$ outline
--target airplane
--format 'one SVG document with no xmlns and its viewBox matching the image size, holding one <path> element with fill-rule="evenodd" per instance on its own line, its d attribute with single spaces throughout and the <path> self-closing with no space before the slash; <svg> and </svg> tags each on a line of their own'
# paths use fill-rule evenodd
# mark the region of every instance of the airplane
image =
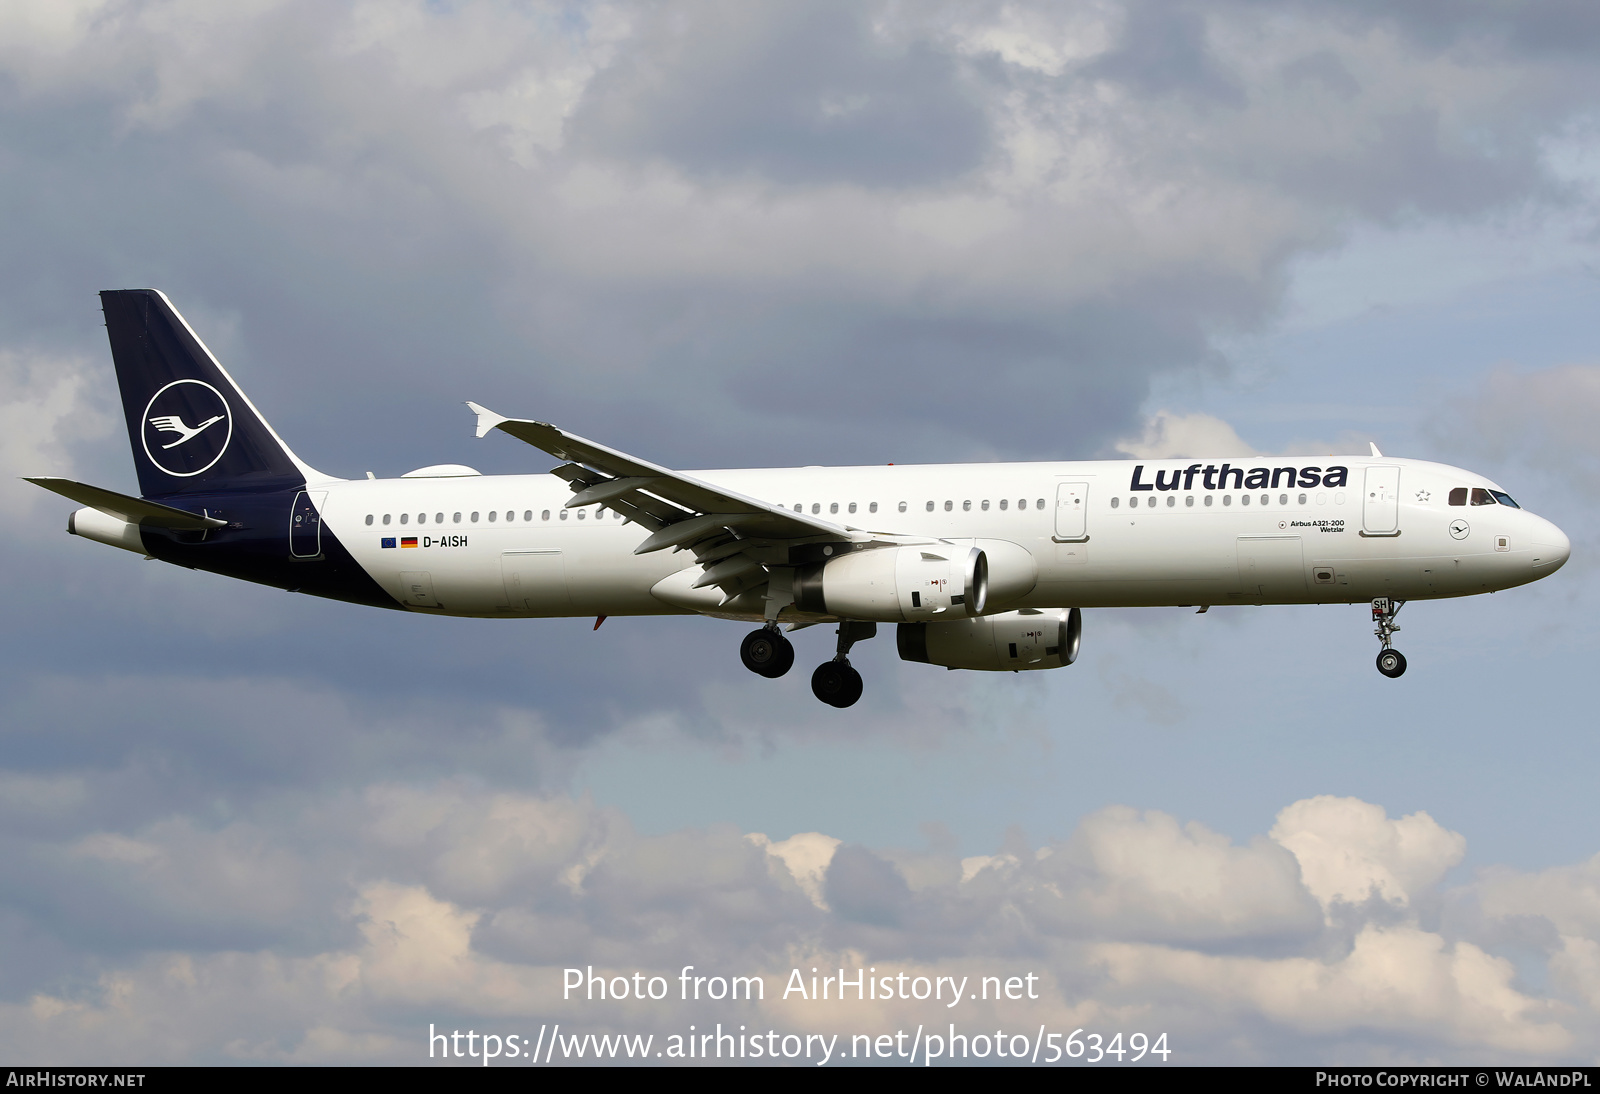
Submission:
<svg viewBox="0 0 1600 1094">
<path fill-rule="evenodd" d="M 1078 658 L 1085 607 L 1371 603 L 1381 674 L 1401 677 L 1407 660 L 1392 644 L 1396 614 L 1408 602 L 1495 592 L 1544 578 L 1567 562 L 1570 540 L 1555 524 L 1522 509 L 1499 485 L 1460 467 L 1382 456 L 1268 457 L 676 471 L 535 420 L 508 418 L 472 402 L 477 437 L 504 433 L 562 461 L 546 474 L 488 476 L 460 463 L 425 466 L 394 479 L 343 479 L 316 471 L 291 451 L 161 291 L 139 288 L 100 293 L 142 496 L 136 498 L 59 477 L 27 479 L 83 506 L 68 517 L 68 533 L 170 563 L 330 599 L 416 613 L 491 618 L 596 617 L 687 614 L 759 624 L 741 642 L 740 659 L 757 676 L 781 678 L 795 662 L 788 631 L 835 623 L 836 653 L 813 672 L 813 693 L 839 709 L 859 700 L 864 682 L 847 655 L 882 624 L 894 624 L 900 658 L 954 670 L 1030 671 L 1068 667 Z"/>
</svg>

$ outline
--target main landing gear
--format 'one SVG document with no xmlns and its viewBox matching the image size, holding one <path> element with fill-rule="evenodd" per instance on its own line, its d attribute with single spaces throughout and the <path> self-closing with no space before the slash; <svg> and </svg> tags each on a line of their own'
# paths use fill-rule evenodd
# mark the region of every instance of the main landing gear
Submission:
<svg viewBox="0 0 1600 1094">
<path fill-rule="evenodd" d="M 1372 616 L 1377 628 L 1374 633 L 1381 641 L 1382 647 L 1376 661 L 1378 671 L 1386 677 L 1397 678 L 1406 672 L 1407 663 L 1403 654 L 1391 647 L 1391 635 L 1400 629 L 1393 621 L 1406 601 L 1377 598 L 1372 603 Z"/>
<path fill-rule="evenodd" d="M 840 622 L 835 657 L 817 668 L 812 677 L 812 689 L 817 698 L 834 707 L 845 708 L 857 703 L 863 692 L 862 676 L 849 664 L 848 653 L 855 642 L 876 636 L 876 623 Z M 751 671 L 768 678 L 777 678 L 786 674 L 793 665 L 795 654 L 792 643 L 772 623 L 746 635 L 741 644 L 740 653 L 743 664 Z"/>
<path fill-rule="evenodd" d="M 740 655 L 744 666 L 751 671 L 768 678 L 777 678 L 786 674 L 793 665 L 795 654 L 792 643 L 779 632 L 774 623 L 749 633 L 741 642 Z"/>
<path fill-rule="evenodd" d="M 839 626 L 836 657 L 818 667 L 813 674 L 811 683 L 814 695 L 823 702 L 838 708 L 846 708 L 858 701 L 864 691 L 862 677 L 850 664 L 847 654 L 855 642 L 874 637 L 876 633 L 876 622 L 841 622 Z"/>
</svg>

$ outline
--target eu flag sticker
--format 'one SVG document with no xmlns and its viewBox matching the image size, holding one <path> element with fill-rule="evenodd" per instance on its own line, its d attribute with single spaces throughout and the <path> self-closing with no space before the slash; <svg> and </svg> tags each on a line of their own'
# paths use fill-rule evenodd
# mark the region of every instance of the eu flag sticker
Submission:
<svg viewBox="0 0 1600 1094">
<path fill-rule="evenodd" d="M 381 539 L 381 548 L 396 548 L 396 539 L 393 537 L 385 537 Z"/>
</svg>

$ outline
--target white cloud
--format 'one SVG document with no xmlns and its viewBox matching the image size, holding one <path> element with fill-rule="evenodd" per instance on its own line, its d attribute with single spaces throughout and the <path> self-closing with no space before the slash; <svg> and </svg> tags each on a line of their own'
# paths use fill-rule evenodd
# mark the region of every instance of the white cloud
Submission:
<svg viewBox="0 0 1600 1094">
<path fill-rule="evenodd" d="M 0 349 L 0 499 L 10 506 L 30 509 L 48 496 L 36 486 L 16 480 L 23 475 L 70 477 L 73 472 L 72 446 L 106 435 L 117 424 L 91 396 L 94 372 L 86 359 Z"/>
<path fill-rule="evenodd" d="M 1141 436 L 1125 438 L 1116 442 L 1117 451 L 1134 458 L 1155 459 L 1221 456 L 1253 456 L 1258 452 L 1242 440 L 1230 424 L 1212 415 L 1201 413 L 1182 415 L 1162 410 L 1146 419 Z"/>
<path fill-rule="evenodd" d="M 1443 828 L 1426 813 L 1419 812 L 1391 821 L 1380 806 L 1350 798 L 1321 796 L 1297 802 L 1280 812 L 1270 836 L 1295 854 L 1306 886 L 1326 910 L 1335 902 L 1360 903 L 1374 897 L 1406 906 L 1434 886 L 1465 855 L 1466 841 L 1461 835 Z"/>
<path fill-rule="evenodd" d="M 723 1004 L 617 1004 L 562 998 L 562 968 L 593 968 L 601 976 L 660 975 L 674 985 L 684 964 L 704 975 L 764 975 L 769 990 L 757 1021 L 788 1030 L 858 1032 L 912 1022 L 986 1023 L 1164 1029 L 1190 1062 L 1233 1059 L 1299 1061 L 1333 1051 L 1351 1062 L 1462 1059 L 1484 1052 L 1547 1063 L 1593 1055 L 1600 1030 L 1600 951 L 1590 939 L 1567 936 L 1549 955 L 1554 997 L 1532 992 L 1487 944 L 1407 920 L 1359 920 L 1352 936 L 1324 929 L 1317 903 L 1377 895 L 1409 905 L 1435 897 L 1442 870 L 1460 857 L 1460 838 L 1419 813 L 1391 821 L 1373 804 L 1328 797 L 1294 803 L 1282 811 L 1273 836 L 1243 844 L 1164 814 L 1112 807 L 1087 817 L 1068 840 L 1031 851 L 910 864 L 917 886 L 895 883 L 902 869 L 869 851 L 811 832 L 779 842 L 720 829 L 642 838 L 620 819 L 574 799 L 502 793 L 483 798 L 458 785 L 371 787 L 356 812 L 316 807 L 316 836 L 343 853 L 288 849 L 293 840 L 210 837 L 234 862 L 220 864 L 185 824 L 159 824 L 136 837 L 103 832 L 78 842 L 82 855 L 155 870 L 154 883 L 208 903 L 239 882 L 203 880 L 221 868 L 240 878 L 270 878 L 290 856 L 289 875 L 329 874 L 324 881 L 296 885 L 304 916 L 332 914 L 355 928 L 321 949 L 175 950 L 157 944 L 115 964 L 87 991 L 36 990 L 26 1003 L 0 1004 L 0 1046 L 58 1063 L 108 1055 L 167 1063 L 211 1059 L 410 1062 L 426 1052 L 416 1015 L 524 1035 L 544 1022 L 664 1034 L 693 1021 L 752 1020 Z M 781 998 L 791 969 L 873 967 L 910 976 L 1034 975 L 1037 998 L 1021 1005 L 879 1001 L 822 1011 Z M 1503 879 L 1483 882 L 1476 893 L 1492 915 L 1562 915 L 1571 895 L 1555 887 L 1523 887 L 1518 904 L 1505 905 Z M 196 860 L 192 878 L 173 874 L 181 857 Z M 349 882 L 354 862 L 382 872 Z"/>
</svg>

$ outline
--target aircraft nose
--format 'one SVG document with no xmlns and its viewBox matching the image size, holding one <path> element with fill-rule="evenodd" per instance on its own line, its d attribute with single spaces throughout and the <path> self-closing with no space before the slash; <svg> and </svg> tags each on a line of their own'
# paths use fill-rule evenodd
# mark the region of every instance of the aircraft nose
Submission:
<svg viewBox="0 0 1600 1094">
<path fill-rule="evenodd" d="M 1564 532 L 1552 523 L 1541 519 L 1542 527 L 1536 531 L 1533 537 L 1534 549 L 1534 566 L 1545 573 L 1551 573 L 1563 566 L 1570 556 L 1570 540 Z"/>
</svg>

